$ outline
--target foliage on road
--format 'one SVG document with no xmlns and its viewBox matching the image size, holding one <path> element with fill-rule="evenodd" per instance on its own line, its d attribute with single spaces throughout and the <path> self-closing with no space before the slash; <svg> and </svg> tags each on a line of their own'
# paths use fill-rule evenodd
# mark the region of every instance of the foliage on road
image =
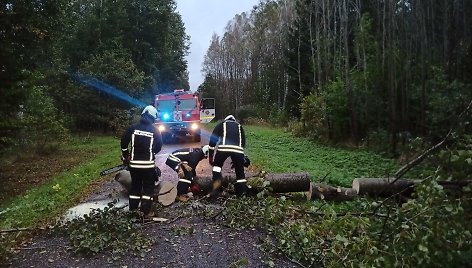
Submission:
<svg viewBox="0 0 472 268">
<path fill-rule="evenodd" d="M 282 254 L 304 267 L 432 267 L 466 267 L 472 260 L 472 228 L 469 223 L 471 209 L 470 192 L 458 202 L 455 196 L 448 196 L 442 187 L 432 179 L 416 187 L 417 195 L 402 205 L 392 201 L 384 202 L 379 210 L 379 202 L 361 199 L 343 204 L 337 204 L 320 201 L 314 202 L 301 201 L 298 196 L 275 196 L 269 194 L 235 200 L 229 200 L 222 214 L 228 226 L 235 228 L 257 228 L 263 230 L 268 236 L 262 240 L 262 249 L 267 253 L 266 264 L 271 265 L 270 254 Z"/>
<path fill-rule="evenodd" d="M 89 256 L 95 255 L 103 251 L 112 252 L 108 262 L 116 261 L 122 256 L 128 254 L 136 254 L 142 257 L 149 251 L 153 243 L 153 239 L 144 235 L 141 228 L 142 216 L 137 213 L 131 213 L 115 206 L 116 202 L 111 202 L 108 206 L 103 209 L 92 210 L 92 213 L 86 215 L 82 218 L 77 218 L 67 222 L 59 223 L 55 228 L 54 233 L 65 235 L 69 238 L 70 245 L 74 253 L 83 254 Z"/>
</svg>

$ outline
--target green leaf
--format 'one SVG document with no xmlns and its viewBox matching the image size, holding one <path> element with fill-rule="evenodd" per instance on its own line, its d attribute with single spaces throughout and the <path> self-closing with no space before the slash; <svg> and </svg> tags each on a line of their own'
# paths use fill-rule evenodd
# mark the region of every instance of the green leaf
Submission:
<svg viewBox="0 0 472 268">
<path fill-rule="evenodd" d="M 455 162 L 459 160 L 459 156 L 457 155 L 452 155 L 451 158 L 450 162 L 451 160 L 451 162 Z"/>
<path fill-rule="evenodd" d="M 427 251 L 428 253 L 428 248 L 425 246 L 421 244 L 418 246 L 418 248 L 419 250 L 426 253 Z"/>
</svg>

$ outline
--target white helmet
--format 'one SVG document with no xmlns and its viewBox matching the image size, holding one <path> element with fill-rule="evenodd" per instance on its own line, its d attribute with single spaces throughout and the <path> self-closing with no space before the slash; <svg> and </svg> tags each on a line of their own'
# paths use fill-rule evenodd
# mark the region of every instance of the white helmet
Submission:
<svg viewBox="0 0 472 268">
<path fill-rule="evenodd" d="M 235 117 L 232 115 L 228 115 L 224 120 L 224 121 L 229 120 L 236 121 Z"/>
<path fill-rule="evenodd" d="M 208 156 L 209 152 L 209 145 L 205 145 L 202 147 L 202 151 L 206 157 Z"/>
<path fill-rule="evenodd" d="M 153 117 L 154 120 L 157 119 L 157 110 L 154 106 L 150 105 L 146 106 L 142 112 L 142 115 L 148 114 L 152 117 Z"/>
</svg>

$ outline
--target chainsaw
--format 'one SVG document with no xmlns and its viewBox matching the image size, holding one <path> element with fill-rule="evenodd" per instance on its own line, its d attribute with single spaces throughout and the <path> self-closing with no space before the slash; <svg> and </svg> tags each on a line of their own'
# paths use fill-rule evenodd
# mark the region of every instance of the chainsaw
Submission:
<svg viewBox="0 0 472 268">
<path fill-rule="evenodd" d="M 107 169 L 100 172 L 100 176 L 104 176 L 112 173 L 127 169 L 128 167 L 128 165 L 122 164 L 115 166 Z"/>
<path fill-rule="evenodd" d="M 124 164 L 120 164 L 120 165 L 115 166 L 107 169 L 100 172 L 100 176 L 104 176 L 113 173 L 123 170 L 128 170 L 128 165 Z M 161 176 L 162 174 L 160 169 L 156 166 L 155 168 L 155 172 L 156 178 L 162 177 Z M 158 180 L 157 178 L 156 181 Z"/>
</svg>

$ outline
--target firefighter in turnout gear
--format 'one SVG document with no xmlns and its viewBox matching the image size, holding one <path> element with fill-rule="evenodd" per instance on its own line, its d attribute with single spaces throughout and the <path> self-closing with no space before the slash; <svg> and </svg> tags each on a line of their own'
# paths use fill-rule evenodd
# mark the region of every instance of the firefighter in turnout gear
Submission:
<svg viewBox="0 0 472 268">
<path fill-rule="evenodd" d="M 171 153 L 168 157 L 165 164 L 178 173 L 179 180 L 177 186 L 177 195 L 176 200 L 183 202 L 187 202 L 189 198 L 187 195 L 190 186 L 193 192 L 199 192 L 199 188 L 197 184 L 194 183 L 194 179 L 196 176 L 196 168 L 199 162 L 203 159 L 208 157 L 209 150 L 209 146 L 207 145 L 200 148 L 187 148 L 179 149 Z"/>
<path fill-rule="evenodd" d="M 244 171 L 245 156 L 244 149 L 246 143 L 244 130 L 242 126 L 238 123 L 233 115 L 228 115 L 224 120 L 216 125 L 210 138 L 209 147 L 209 159 L 210 165 L 213 165 L 212 173 L 213 185 L 213 191 L 209 194 L 212 198 L 217 197 L 221 192 L 222 175 L 221 173 L 223 165 L 226 159 L 230 157 L 234 166 L 236 175 L 236 181 L 234 185 L 236 193 L 239 196 L 247 193 L 248 189 Z"/>
<path fill-rule="evenodd" d="M 145 218 L 152 218 L 153 214 L 151 211 L 152 201 L 152 196 L 154 192 L 154 183 L 156 174 L 155 163 L 155 155 L 161 150 L 162 144 L 162 140 L 159 131 L 152 125 L 157 117 L 157 111 L 154 106 L 149 105 L 144 108 L 139 122 L 131 126 L 126 130 L 121 139 L 122 160 L 126 164 L 128 164 L 132 182 L 131 189 L 129 193 L 129 207 L 130 211 L 139 210 L 143 213 Z M 131 151 L 127 150 L 130 143 Z"/>
</svg>

